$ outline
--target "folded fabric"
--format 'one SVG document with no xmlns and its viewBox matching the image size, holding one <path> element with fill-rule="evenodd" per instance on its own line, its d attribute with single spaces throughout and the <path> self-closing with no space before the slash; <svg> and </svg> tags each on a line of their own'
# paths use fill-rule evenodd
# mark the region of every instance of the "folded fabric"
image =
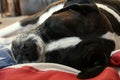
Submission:
<svg viewBox="0 0 120 80">
<path fill-rule="evenodd" d="M 2 70 L 2 74 L 0 71 L 0 76 L 1 80 L 78 80 L 75 76 L 75 75 L 63 72 L 51 70 L 47 71 L 38 71 L 37 69 L 30 67 L 21 67 L 23 68 L 13 69 L 6 69 Z"/>
<path fill-rule="evenodd" d="M 110 60 L 111 63 L 109 63 L 113 66 L 120 67 L 120 50 L 117 50 L 113 52 L 112 53 Z"/>
<path fill-rule="evenodd" d="M 105 70 L 97 76 L 91 79 L 87 79 L 90 80 L 120 80 L 120 78 L 117 71 L 114 69 L 110 67 L 106 67 L 108 68 L 105 68 Z"/>
<path fill-rule="evenodd" d="M 32 63 L 30 64 L 25 64 L 17 65 L 7 68 L 1 69 L 0 72 L 0 80 L 78 80 L 75 74 L 78 74 L 76 73 L 81 72 L 77 70 L 63 65 L 50 63 Z"/>
<path fill-rule="evenodd" d="M 15 59 L 14 58 L 10 49 L 6 48 L 1 48 L 0 51 L 0 68 L 6 67 L 9 66 L 17 64 L 16 63 Z"/>
<path fill-rule="evenodd" d="M 18 65 L 6 68 L 0 69 L 0 78 L 1 78 L 0 80 L 82 80 L 84 79 L 79 79 L 76 77 L 77 75 L 80 71 L 77 70 L 63 65 L 50 63 L 31 63 L 33 64 L 28 64 Z M 85 79 L 88 80 L 120 80 L 118 73 L 113 68 L 109 67 L 107 67 L 101 74 L 95 77 L 90 79 Z"/>
</svg>

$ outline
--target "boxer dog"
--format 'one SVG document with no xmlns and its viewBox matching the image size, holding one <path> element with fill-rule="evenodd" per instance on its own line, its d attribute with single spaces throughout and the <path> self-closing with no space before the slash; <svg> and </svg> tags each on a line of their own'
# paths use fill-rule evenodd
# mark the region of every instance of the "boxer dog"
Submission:
<svg viewBox="0 0 120 80">
<path fill-rule="evenodd" d="M 105 67 L 109 65 L 109 58 L 112 51 L 120 48 L 120 42 L 119 44 L 120 39 L 119 34 L 120 36 L 120 27 L 119 29 L 120 22 L 120 18 L 119 14 L 120 10 L 120 1 L 118 0 L 94 0 L 96 1 L 90 0 L 68 0 L 64 2 L 61 5 L 63 4 L 63 8 L 57 11 L 53 12 L 53 14 L 47 18 L 44 22 L 35 29 L 28 32 L 23 33 L 17 36 L 17 37 L 12 43 L 12 50 L 18 63 L 35 62 L 45 62 L 56 63 L 66 65 L 82 71 L 78 74 L 78 78 L 90 78 L 96 76 L 103 71 Z M 31 19 L 30 22 L 32 21 Z"/>
</svg>

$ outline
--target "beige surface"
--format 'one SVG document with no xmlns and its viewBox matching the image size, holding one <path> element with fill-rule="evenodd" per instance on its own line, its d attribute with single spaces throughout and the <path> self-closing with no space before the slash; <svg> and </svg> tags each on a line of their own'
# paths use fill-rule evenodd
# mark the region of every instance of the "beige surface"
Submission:
<svg viewBox="0 0 120 80">
<path fill-rule="evenodd" d="M 5 17 L 1 18 L 0 16 L 0 22 L 2 22 L 0 25 L 0 29 L 10 25 L 26 17 L 24 16 L 21 16 L 17 17 Z"/>
</svg>

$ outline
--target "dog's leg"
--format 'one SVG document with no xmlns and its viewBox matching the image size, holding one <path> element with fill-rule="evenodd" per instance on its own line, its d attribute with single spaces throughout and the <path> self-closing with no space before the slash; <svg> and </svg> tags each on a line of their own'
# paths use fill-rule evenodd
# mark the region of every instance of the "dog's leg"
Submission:
<svg viewBox="0 0 120 80">
<path fill-rule="evenodd" d="M 62 8 L 63 8 L 64 3 L 62 2 L 58 2 L 60 1 L 57 2 L 52 4 L 45 8 L 44 10 L 37 13 L 24 19 L 13 24 L 9 26 L 7 26 L 7 27 L 0 30 L 0 37 L 4 37 L 9 35 L 13 33 L 14 33 L 14 32 L 19 30 L 19 32 L 21 32 L 20 29 L 25 27 L 28 26 L 28 27 L 31 26 L 29 27 L 33 26 L 32 27 L 40 25 L 50 16 L 52 15 L 52 13 Z M 32 29 L 31 27 L 30 29 Z"/>
<path fill-rule="evenodd" d="M 0 29 L 0 37 L 3 37 L 9 35 L 9 34 L 14 32 L 22 28 L 19 22 L 17 22 L 13 24 L 2 29 Z"/>
</svg>

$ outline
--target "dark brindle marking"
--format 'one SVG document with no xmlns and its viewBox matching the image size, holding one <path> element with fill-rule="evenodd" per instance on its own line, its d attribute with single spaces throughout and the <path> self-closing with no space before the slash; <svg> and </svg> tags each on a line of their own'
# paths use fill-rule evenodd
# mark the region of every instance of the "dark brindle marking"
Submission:
<svg viewBox="0 0 120 80">
<path fill-rule="evenodd" d="M 120 2 L 117 0 L 95 0 L 95 2 L 91 0 L 68 0 L 65 4 L 63 8 L 58 11 L 54 12 L 47 20 L 34 30 L 33 31 L 24 33 L 20 35 L 13 41 L 12 45 L 12 49 L 16 59 L 18 63 L 31 62 L 47 62 L 63 64 L 77 69 L 82 71 L 78 75 L 79 78 L 89 78 L 93 77 L 97 75 L 104 70 L 105 67 L 108 66 L 109 62 L 110 53 L 114 50 L 120 48 L 120 43 L 117 43 L 120 41 L 119 37 L 120 29 L 119 27 L 120 23 L 120 18 L 119 14 L 120 10 L 120 5 L 119 7 Z"/>
</svg>

